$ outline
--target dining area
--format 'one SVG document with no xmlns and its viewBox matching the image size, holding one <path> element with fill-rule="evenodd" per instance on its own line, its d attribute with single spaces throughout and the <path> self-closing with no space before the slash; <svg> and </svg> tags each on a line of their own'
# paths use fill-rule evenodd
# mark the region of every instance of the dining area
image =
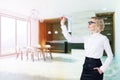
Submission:
<svg viewBox="0 0 120 80">
<path fill-rule="evenodd" d="M 16 59 L 20 58 L 21 60 L 25 59 L 29 60 L 27 59 L 32 59 L 30 60 L 35 61 L 37 58 L 37 60 L 44 59 L 42 60 L 46 61 L 47 57 L 51 59 L 54 57 L 52 57 L 51 48 L 52 48 L 51 45 L 46 45 L 42 46 L 40 45 L 36 45 L 34 46 L 30 46 L 18 47 L 17 45 L 16 50 Z"/>
</svg>

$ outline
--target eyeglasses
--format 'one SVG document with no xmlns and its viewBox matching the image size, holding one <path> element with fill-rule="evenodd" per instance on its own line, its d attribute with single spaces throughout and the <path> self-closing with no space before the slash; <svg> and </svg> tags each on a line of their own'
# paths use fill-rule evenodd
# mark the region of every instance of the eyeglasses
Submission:
<svg viewBox="0 0 120 80">
<path fill-rule="evenodd" d="M 87 23 L 90 25 L 96 22 L 90 21 Z"/>
</svg>

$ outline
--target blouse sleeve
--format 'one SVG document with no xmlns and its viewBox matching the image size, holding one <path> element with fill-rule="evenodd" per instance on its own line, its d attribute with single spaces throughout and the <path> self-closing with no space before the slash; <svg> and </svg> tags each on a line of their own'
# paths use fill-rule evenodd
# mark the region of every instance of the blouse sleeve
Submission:
<svg viewBox="0 0 120 80">
<path fill-rule="evenodd" d="M 84 37 L 73 37 L 72 34 L 71 36 L 67 30 L 66 26 L 64 25 L 65 26 L 61 26 L 62 32 L 64 36 L 67 40 L 68 42 L 75 43 L 83 43 L 84 41 Z"/>
<path fill-rule="evenodd" d="M 104 63 L 100 68 L 103 72 L 107 69 L 111 62 L 113 58 L 113 54 L 110 46 L 108 38 L 106 37 L 105 41 L 104 42 L 104 48 L 107 55 L 107 57 Z"/>
</svg>

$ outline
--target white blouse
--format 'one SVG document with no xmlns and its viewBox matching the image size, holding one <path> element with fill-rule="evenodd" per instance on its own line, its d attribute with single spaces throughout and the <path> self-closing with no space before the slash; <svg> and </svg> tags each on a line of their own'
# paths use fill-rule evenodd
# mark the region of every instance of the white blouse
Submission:
<svg viewBox="0 0 120 80">
<path fill-rule="evenodd" d="M 107 37 L 99 33 L 95 33 L 88 36 L 80 37 L 74 37 L 69 34 L 65 25 L 63 26 L 61 26 L 62 32 L 65 37 L 68 41 L 68 42 L 75 43 L 84 43 L 85 52 L 85 56 L 88 57 L 98 59 L 102 57 L 103 56 L 103 52 L 105 49 L 105 53 L 106 52 L 108 57 L 107 58 L 104 63 L 100 68 L 103 72 L 105 71 L 111 62 L 113 58 L 113 54 L 110 46 L 109 41 Z"/>
</svg>

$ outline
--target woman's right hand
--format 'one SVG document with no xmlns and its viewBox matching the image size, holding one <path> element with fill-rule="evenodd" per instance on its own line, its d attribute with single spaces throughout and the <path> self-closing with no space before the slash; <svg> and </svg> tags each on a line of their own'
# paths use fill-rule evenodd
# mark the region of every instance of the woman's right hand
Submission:
<svg viewBox="0 0 120 80">
<path fill-rule="evenodd" d="M 62 17 L 60 22 L 61 26 L 64 26 L 66 21 L 66 18 L 64 17 Z"/>
</svg>

